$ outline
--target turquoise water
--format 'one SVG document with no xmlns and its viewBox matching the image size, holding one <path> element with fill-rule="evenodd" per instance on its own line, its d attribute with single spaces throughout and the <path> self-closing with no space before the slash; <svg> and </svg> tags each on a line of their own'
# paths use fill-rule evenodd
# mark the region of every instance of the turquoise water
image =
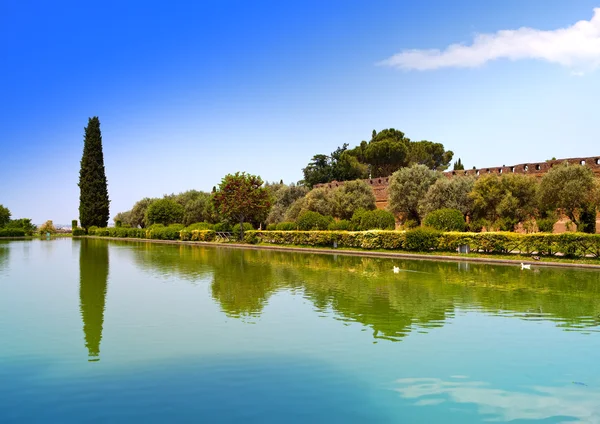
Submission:
<svg viewBox="0 0 600 424">
<path fill-rule="evenodd" d="M 462 423 L 488 421 L 539 422 L 600 422 L 600 332 L 600 273 L 596 271 L 508 266 L 383 259 L 185 246 L 66 239 L 0 242 L 0 422 L 219 422 Z"/>
</svg>

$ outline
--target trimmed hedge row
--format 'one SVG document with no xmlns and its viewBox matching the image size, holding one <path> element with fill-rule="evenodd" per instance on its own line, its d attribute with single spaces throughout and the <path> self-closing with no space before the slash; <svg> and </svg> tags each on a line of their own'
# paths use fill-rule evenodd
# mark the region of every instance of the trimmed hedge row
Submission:
<svg viewBox="0 0 600 424">
<path fill-rule="evenodd" d="M 442 232 L 426 227 L 420 227 L 406 232 L 379 230 L 358 232 L 344 231 L 277 231 L 255 230 L 245 231 L 244 242 L 251 244 L 265 243 L 284 245 L 297 245 L 321 247 L 331 247 L 335 244 L 341 248 L 383 249 L 390 250 L 456 252 L 459 245 L 469 245 L 471 250 L 486 253 L 519 253 L 545 255 L 561 254 L 572 257 L 580 257 L 588 255 L 600 258 L 600 234 L 571 233 L 553 234 L 542 233 L 522 234 L 507 232 L 474 233 L 458 232 Z M 211 242 L 216 240 L 215 230 L 193 230 L 183 229 L 181 225 L 168 226 L 156 225 L 147 229 L 125 228 L 90 228 L 88 234 L 109 237 L 123 237 L 168 240 L 197 241 Z"/>
<path fill-rule="evenodd" d="M 24 237 L 25 235 L 25 230 L 20 228 L 0 228 L 0 237 Z"/>
</svg>

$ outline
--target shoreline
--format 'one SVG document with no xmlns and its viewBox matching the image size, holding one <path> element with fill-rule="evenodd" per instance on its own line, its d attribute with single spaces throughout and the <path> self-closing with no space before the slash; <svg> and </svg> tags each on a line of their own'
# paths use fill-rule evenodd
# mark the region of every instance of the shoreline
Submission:
<svg viewBox="0 0 600 424">
<path fill-rule="evenodd" d="M 130 238 L 121 238 L 97 236 L 74 236 L 73 239 L 89 238 L 118 241 L 138 242 L 179 245 L 190 245 L 207 246 L 240 249 L 265 250 L 337 255 L 354 256 L 361 256 L 379 258 L 390 258 L 416 260 L 426 260 L 452 262 L 468 262 L 513 265 L 529 264 L 539 266 L 574 268 L 596 269 L 600 270 L 600 264 L 570 263 L 546 261 L 535 261 L 523 259 L 509 259 L 478 257 L 443 255 L 436 255 L 413 253 L 360 250 L 332 249 L 324 248 L 277 245 L 257 245 L 238 243 L 227 243 L 192 241 L 168 240 Z"/>
</svg>

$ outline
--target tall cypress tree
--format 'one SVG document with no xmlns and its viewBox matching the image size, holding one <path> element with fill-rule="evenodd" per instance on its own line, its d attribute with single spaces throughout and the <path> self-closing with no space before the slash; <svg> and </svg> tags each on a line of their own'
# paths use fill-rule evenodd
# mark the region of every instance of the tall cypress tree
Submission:
<svg viewBox="0 0 600 424">
<path fill-rule="evenodd" d="M 88 126 L 85 129 L 84 146 L 83 155 L 81 161 L 80 176 L 79 180 L 80 196 L 79 215 L 81 226 L 86 229 L 91 226 L 106 227 L 109 219 L 109 202 L 102 147 L 102 139 L 100 129 L 100 123 L 98 117 L 89 118 Z"/>
</svg>

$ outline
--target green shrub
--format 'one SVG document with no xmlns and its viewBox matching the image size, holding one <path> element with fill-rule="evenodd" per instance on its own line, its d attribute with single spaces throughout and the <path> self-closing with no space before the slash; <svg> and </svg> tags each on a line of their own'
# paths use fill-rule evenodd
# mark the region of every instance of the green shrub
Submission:
<svg viewBox="0 0 600 424">
<path fill-rule="evenodd" d="M 185 227 L 181 224 L 174 224 L 167 227 L 161 224 L 156 224 L 149 227 L 146 231 L 146 238 L 152 239 L 165 240 L 180 240 L 180 233 Z"/>
<path fill-rule="evenodd" d="M 215 231 L 220 232 L 228 232 L 232 231 L 232 229 L 231 224 L 230 224 L 227 222 L 221 222 L 216 224 L 215 223 L 214 229 Z"/>
<path fill-rule="evenodd" d="M 72 231 L 72 235 L 75 236 L 84 236 L 85 234 L 85 230 L 82 228 L 77 227 L 73 227 Z"/>
<path fill-rule="evenodd" d="M 180 240 L 185 241 L 198 241 L 207 242 L 214 241 L 216 236 L 215 231 L 211 229 L 203 230 L 193 230 L 189 231 L 185 229 L 180 232 Z"/>
<path fill-rule="evenodd" d="M 469 231 L 474 232 L 480 232 L 482 231 L 484 227 L 488 230 L 490 229 L 490 222 L 487 220 L 482 218 L 480 219 L 472 220 L 468 225 L 468 227 Z"/>
<path fill-rule="evenodd" d="M 413 219 L 407 219 L 403 222 L 402 227 L 407 230 L 413 229 L 418 227 L 419 225 L 417 221 Z"/>
<path fill-rule="evenodd" d="M 462 232 L 466 230 L 466 223 L 463 215 L 458 209 L 452 209 L 446 208 L 433 211 L 426 216 L 423 222 L 424 225 L 440 231 L 455 231 Z"/>
<path fill-rule="evenodd" d="M 271 223 L 273 224 L 268 224 L 266 230 L 269 231 L 275 231 L 277 228 L 277 224 Z"/>
<path fill-rule="evenodd" d="M 87 230 L 88 235 L 96 235 L 96 230 L 97 232 L 98 228 L 97 226 L 90 226 Z"/>
<path fill-rule="evenodd" d="M 537 227 L 540 232 L 548 233 L 552 233 L 553 232 L 553 228 L 556 221 L 555 219 L 551 218 L 541 218 L 536 220 Z"/>
<path fill-rule="evenodd" d="M 302 231 L 319 230 L 326 230 L 331 222 L 333 222 L 333 217 L 329 216 L 324 216 L 316 212 L 310 211 L 306 211 L 301 214 L 298 218 L 296 222 L 298 229 Z"/>
<path fill-rule="evenodd" d="M 201 230 L 214 230 L 215 226 L 216 225 L 206 222 L 201 222 L 197 223 L 194 223 L 186 227 L 185 228 L 186 231 Z"/>
<path fill-rule="evenodd" d="M 292 231 L 297 230 L 297 226 L 295 222 L 280 222 L 282 223 L 278 223 L 276 227 L 276 230 L 281 231 Z"/>
<path fill-rule="evenodd" d="M 440 238 L 442 234 L 441 232 L 435 229 L 427 227 L 419 227 L 406 232 L 405 235 L 404 249 L 412 251 L 429 251 L 438 248 Z"/>
<path fill-rule="evenodd" d="M 330 223 L 328 227 L 328 230 L 333 231 L 351 231 L 355 228 L 351 221 L 347 220 L 341 220 L 339 221 L 335 221 Z"/>
<path fill-rule="evenodd" d="M 240 224 L 235 224 L 232 230 L 232 231 L 236 237 L 241 238 L 242 233 Z M 250 223 L 246 222 L 243 225 L 243 230 L 244 232 L 253 230 L 254 229 L 252 225 Z"/>
<path fill-rule="evenodd" d="M 584 233 L 592 234 L 596 234 L 596 219 L 597 213 L 595 205 L 588 205 L 583 207 L 580 214 L 580 222 L 578 230 Z"/>
<path fill-rule="evenodd" d="M 514 231 L 515 227 L 518 223 L 518 219 L 509 217 L 504 217 L 499 219 L 494 223 L 493 227 L 498 230 L 501 231 L 506 231 L 510 232 Z"/>
<path fill-rule="evenodd" d="M 373 229 L 392 230 L 395 228 L 395 219 L 393 214 L 387 211 L 379 209 L 371 210 L 368 211 L 363 209 L 358 209 L 352 217 L 352 222 L 356 230 L 364 231 Z"/>
<path fill-rule="evenodd" d="M 153 201 L 148 207 L 145 215 L 146 219 L 149 224 L 161 224 L 168 225 L 176 223 L 180 223 L 183 221 L 184 211 L 184 207 L 178 203 L 169 199 L 166 198 Z"/>
<path fill-rule="evenodd" d="M 8 227 L 10 228 L 0 228 L 0 237 L 24 237 L 26 233 L 24 229 L 18 228 L 12 228 Z"/>
<path fill-rule="evenodd" d="M 77 223 L 78 225 L 78 221 L 76 220 L 72 220 L 72 227 L 71 225 L 72 230 L 76 229 L 78 227 Z"/>
<path fill-rule="evenodd" d="M 122 221 L 120 220 L 116 220 L 115 223 L 115 227 L 119 227 L 118 228 L 122 227 Z"/>
</svg>

